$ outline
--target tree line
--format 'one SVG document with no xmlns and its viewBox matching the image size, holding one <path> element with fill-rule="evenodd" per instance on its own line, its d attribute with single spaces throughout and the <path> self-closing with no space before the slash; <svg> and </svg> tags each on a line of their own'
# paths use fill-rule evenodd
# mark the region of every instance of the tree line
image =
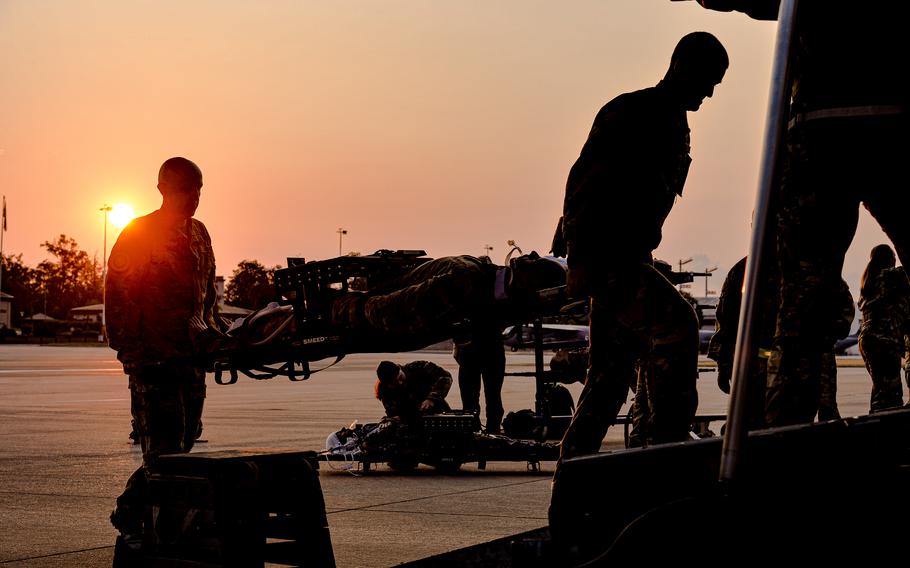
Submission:
<svg viewBox="0 0 910 568">
<path fill-rule="evenodd" d="M 2 291 L 13 296 L 12 323 L 16 327 L 23 318 L 42 313 L 58 319 L 66 319 L 71 308 L 103 302 L 102 265 L 97 258 L 80 249 L 78 243 L 73 239 L 62 234 L 52 240 L 41 244 L 50 257 L 32 268 L 22 260 L 22 254 L 3 255 L 0 259 L 2 263 Z"/>
</svg>

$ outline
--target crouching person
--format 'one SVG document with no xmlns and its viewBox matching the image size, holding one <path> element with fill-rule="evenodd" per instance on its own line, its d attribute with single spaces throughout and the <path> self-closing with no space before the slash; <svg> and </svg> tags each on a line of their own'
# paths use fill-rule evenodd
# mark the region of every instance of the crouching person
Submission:
<svg viewBox="0 0 910 568">
<path fill-rule="evenodd" d="M 397 420 L 403 423 L 410 422 L 422 415 L 449 411 L 450 408 L 445 399 L 452 385 L 452 375 L 441 367 L 429 361 L 415 361 L 402 366 L 390 361 L 382 361 L 377 368 L 376 398 L 381 401 L 385 409 L 387 419 Z"/>
</svg>

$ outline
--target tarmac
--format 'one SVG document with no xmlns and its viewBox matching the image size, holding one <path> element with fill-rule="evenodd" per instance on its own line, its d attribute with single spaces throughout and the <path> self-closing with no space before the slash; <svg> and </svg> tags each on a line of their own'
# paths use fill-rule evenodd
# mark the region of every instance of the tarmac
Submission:
<svg viewBox="0 0 910 568">
<path fill-rule="evenodd" d="M 112 350 L 102 346 L 0 345 L 0 565 L 8 567 L 110 566 L 116 533 L 107 519 L 127 478 L 141 463 L 140 450 L 129 442 L 130 423 L 128 383 Z M 545 526 L 554 462 L 542 462 L 540 471 L 530 471 L 525 462 L 489 462 L 484 471 L 469 463 L 453 474 L 443 474 L 425 466 L 405 475 L 377 465 L 366 475 L 352 464 L 321 462 L 319 479 L 322 487 L 335 557 L 338 567 L 379 567 L 392 566 Z M 374 369 L 382 358 L 402 362 L 418 359 L 432 360 L 456 374 L 456 366 L 450 352 L 425 351 L 408 353 L 351 355 L 300 384 L 281 378 L 258 382 L 242 376 L 235 385 L 219 386 L 209 375 L 202 442 L 193 452 L 253 448 L 321 450 L 328 435 L 353 421 L 376 422 L 382 415 L 382 406 L 373 396 Z M 871 382 L 859 358 L 839 358 L 838 400 L 843 417 L 867 413 Z M 506 412 L 534 407 L 534 379 L 508 376 L 502 393 Z M 725 414 L 727 398 L 716 386 L 714 372 L 704 372 L 699 379 L 699 414 Z M 508 354 L 508 371 L 533 371 L 533 353 L 519 352 Z M 622 426 L 613 427 L 605 440 L 601 451 L 622 451 Z M 456 382 L 448 398 L 453 407 L 461 406 Z M 577 401 L 581 384 L 567 386 Z"/>
</svg>

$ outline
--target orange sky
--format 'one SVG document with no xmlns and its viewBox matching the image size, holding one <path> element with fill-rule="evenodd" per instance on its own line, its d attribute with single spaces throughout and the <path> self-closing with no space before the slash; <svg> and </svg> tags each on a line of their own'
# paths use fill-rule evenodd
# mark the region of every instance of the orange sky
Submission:
<svg viewBox="0 0 910 568">
<path fill-rule="evenodd" d="M 57 1 L 6 0 L 0 4 L 0 190 L 7 198 L 10 219 L 3 252 L 21 253 L 32 266 L 45 257 L 39 244 L 62 232 L 75 238 L 84 249 L 102 256 L 103 204 L 127 202 L 143 215 L 161 203 L 155 185 L 158 165 L 169 156 L 183 155 L 199 163 L 206 179 L 198 215 L 212 234 L 220 274 L 228 275 L 242 258 L 283 265 L 288 255 L 320 260 L 338 254 L 338 227 L 347 229 L 343 251 L 371 252 L 380 248 L 423 248 L 432 256 L 481 253 L 491 244 L 493 259 L 501 263 L 512 238 L 525 250 L 546 251 L 561 207 L 565 178 L 601 105 L 622 92 L 650 86 L 662 77 L 674 45 L 683 34 L 702 28 L 717 35 L 730 51 L 731 67 L 723 84 L 690 120 L 694 161 L 684 196 L 669 217 L 657 256 L 672 262 L 692 256 L 691 271 L 720 266 L 710 288 L 718 290 L 726 270 L 746 252 L 757 177 L 775 24 L 701 10 L 694 3 L 663 0 L 586 0 L 567 3 L 538 0 L 482 1 L 405 0 L 337 2 L 316 1 Z M 870 248 L 885 238 L 865 214 L 844 273 L 854 293 Z M 108 226 L 108 251 L 117 232 Z M 703 279 L 693 291 L 704 293 Z"/>
</svg>

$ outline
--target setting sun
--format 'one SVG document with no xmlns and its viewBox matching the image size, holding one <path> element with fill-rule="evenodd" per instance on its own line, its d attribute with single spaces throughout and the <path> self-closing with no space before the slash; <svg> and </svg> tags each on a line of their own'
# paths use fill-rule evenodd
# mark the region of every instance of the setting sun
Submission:
<svg viewBox="0 0 910 568">
<path fill-rule="evenodd" d="M 131 220 L 135 218 L 135 213 L 132 207 L 126 204 L 114 204 L 109 214 L 109 220 L 111 224 L 118 228 L 124 228 Z"/>
</svg>

